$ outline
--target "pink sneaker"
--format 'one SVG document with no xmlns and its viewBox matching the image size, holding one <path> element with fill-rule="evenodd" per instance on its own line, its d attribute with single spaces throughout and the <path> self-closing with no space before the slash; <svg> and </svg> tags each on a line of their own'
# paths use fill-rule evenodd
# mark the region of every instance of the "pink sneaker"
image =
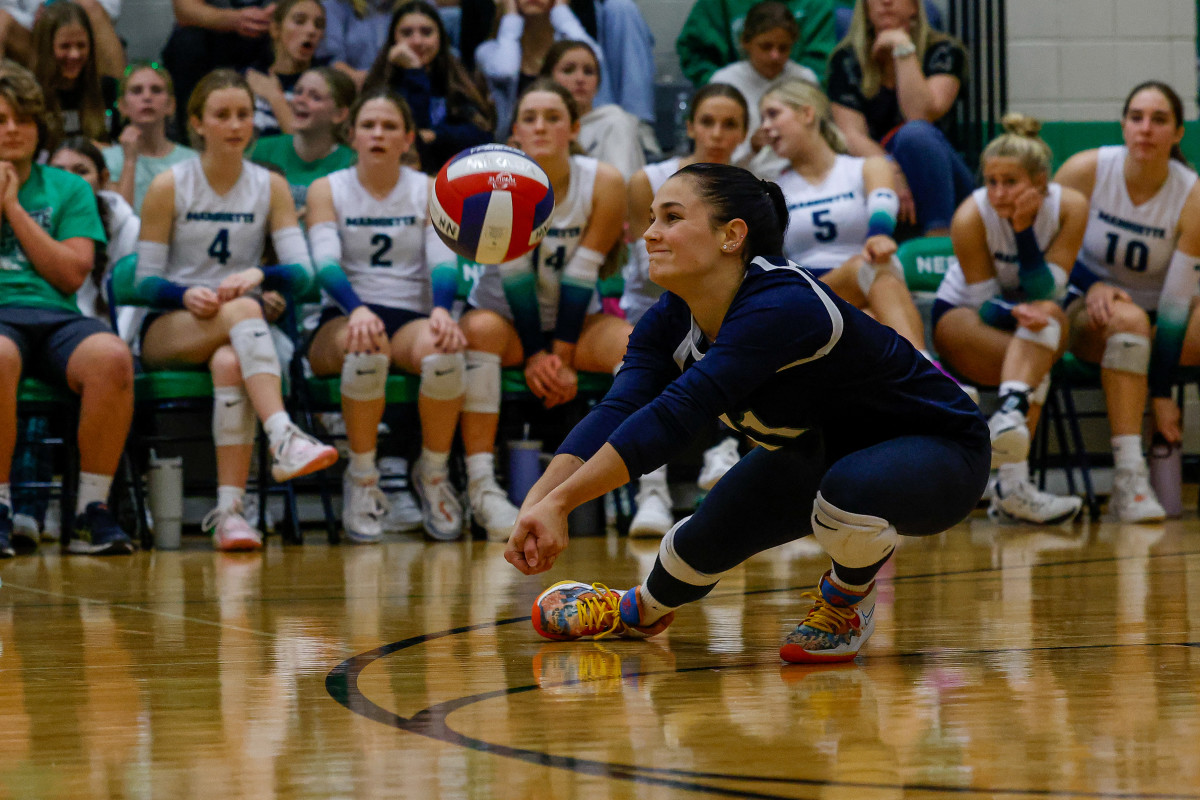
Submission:
<svg viewBox="0 0 1200 800">
<path fill-rule="evenodd" d="M 336 462 L 338 457 L 336 448 L 325 444 L 291 424 L 277 446 L 271 448 L 273 457 L 272 474 L 275 481 L 283 482 L 327 468 Z"/>
<path fill-rule="evenodd" d="M 261 533 L 252 527 L 242 515 L 240 508 L 227 509 L 215 508 L 203 519 L 202 529 L 212 534 L 214 547 L 218 551 L 226 552 L 259 550 L 263 546 Z"/>
</svg>

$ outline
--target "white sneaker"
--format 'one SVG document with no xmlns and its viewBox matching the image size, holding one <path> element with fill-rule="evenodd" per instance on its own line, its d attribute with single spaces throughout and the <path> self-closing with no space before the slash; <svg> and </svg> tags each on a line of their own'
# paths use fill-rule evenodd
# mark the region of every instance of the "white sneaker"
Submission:
<svg viewBox="0 0 1200 800">
<path fill-rule="evenodd" d="M 226 552 L 260 550 L 263 545 L 261 533 L 250 525 L 242 515 L 240 507 L 226 508 L 217 507 L 207 514 L 201 524 L 202 529 L 212 535 L 214 548 L 219 551 Z"/>
<path fill-rule="evenodd" d="M 518 509 L 511 503 L 506 494 L 494 481 L 480 480 L 468 486 L 468 496 L 473 521 L 486 530 L 488 542 L 506 542 L 510 537 L 518 516 Z"/>
<path fill-rule="evenodd" d="M 61 512 L 59 500 L 51 500 L 47 507 L 42 524 L 40 537 L 42 542 L 56 542 L 60 540 L 61 536 Z"/>
<path fill-rule="evenodd" d="M 421 529 L 423 524 L 423 515 L 410 488 L 408 463 L 406 459 L 397 457 L 385 457 L 378 460 L 379 470 L 382 476 L 379 485 L 386 495 L 390 506 L 388 513 L 383 522 L 383 531 L 390 533 L 402 533 Z"/>
<path fill-rule="evenodd" d="M 1112 493 L 1109 500 L 1108 509 L 1110 514 L 1125 523 L 1134 523 L 1160 521 L 1166 519 L 1166 513 L 1149 483 L 1147 467 L 1143 464 L 1136 469 L 1118 469 L 1114 471 Z"/>
<path fill-rule="evenodd" d="M 1003 464 L 1018 463 L 1027 459 L 1030 447 L 1030 435 L 1026 421 L 1025 415 L 1015 410 L 1008 411 L 998 410 L 987 420 L 991 439 L 991 466 L 993 470 Z"/>
<path fill-rule="evenodd" d="M 419 459 L 411 472 L 411 482 L 421 504 L 423 513 L 423 524 L 426 532 L 431 538 L 442 541 L 451 541 L 457 539 L 462 535 L 463 521 L 463 509 L 462 504 L 450 480 L 449 471 L 444 469 L 438 472 L 427 471 Z"/>
<path fill-rule="evenodd" d="M 988 515 L 994 522 L 1005 523 L 1059 524 L 1069 522 L 1077 516 L 1083 505 L 1082 498 L 1075 496 L 1061 497 L 1038 490 L 1031 482 L 1026 480 L 1007 492 L 998 481 L 995 486 L 993 497 L 988 509 Z"/>
<path fill-rule="evenodd" d="M 30 515 L 18 513 L 13 516 L 12 521 L 11 545 L 18 554 L 28 554 L 36 551 L 39 545 L 40 534 L 36 520 Z"/>
<path fill-rule="evenodd" d="M 242 516 L 251 526 L 261 531 L 274 532 L 273 516 L 268 506 L 265 513 L 261 515 L 258 500 L 258 491 L 246 493 L 242 499 L 243 508 Z"/>
<path fill-rule="evenodd" d="M 703 458 L 703 466 L 697 481 L 699 488 L 706 491 L 711 490 L 723 475 L 737 463 L 740 459 L 737 440 L 732 437 L 726 437 L 721 442 L 705 451 Z"/>
<path fill-rule="evenodd" d="M 347 468 L 343 475 L 343 509 L 342 513 L 343 527 L 347 539 L 352 542 L 361 544 L 376 543 L 383 539 L 383 521 L 388 511 L 388 502 L 386 496 L 378 487 L 379 472 L 365 478 L 355 478 Z"/>
<path fill-rule="evenodd" d="M 271 448 L 273 458 L 272 475 L 275 481 L 283 482 L 327 468 L 337 461 L 338 456 L 336 448 L 324 444 L 292 423 L 276 446 Z"/>
<path fill-rule="evenodd" d="M 636 498 L 637 511 L 631 521 L 628 533 L 630 537 L 663 537 L 675 523 L 672 511 L 672 504 L 669 492 L 665 483 L 655 482 L 643 485 Z"/>
</svg>

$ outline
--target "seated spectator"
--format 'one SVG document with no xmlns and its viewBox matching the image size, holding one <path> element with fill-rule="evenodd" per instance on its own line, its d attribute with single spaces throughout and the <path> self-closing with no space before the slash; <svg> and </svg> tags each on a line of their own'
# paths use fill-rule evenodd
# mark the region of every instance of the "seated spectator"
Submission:
<svg viewBox="0 0 1200 800">
<path fill-rule="evenodd" d="M 172 76 L 177 96 L 186 100 L 203 77 L 216 68 L 227 67 L 241 72 L 256 64 L 271 60 L 273 48 L 268 34 L 275 0 L 237 0 L 236 4 L 228 0 L 172 0 L 176 24 L 162 52 L 162 61 Z M 176 111 L 176 131 L 188 131 L 186 104 L 178 104 Z"/>
<path fill-rule="evenodd" d="M 332 303 L 324 308 L 308 354 L 316 375 L 340 375 L 343 414 L 351 453 L 343 481 L 343 521 L 347 539 L 363 544 L 382 539 L 387 504 L 379 488 L 380 473 L 376 465 L 377 432 L 384 415 L 387 377 L 391 365 L 421 377 L 418 409 L 423 450 L 420 469 L 413 472 L 414 488 L 422 499 L 425 529 L 433 539 L 450 540 L 461 537 L 464 521 L 461 504 L 445 470 L 433 469 L 436 464 L 447 466 L 465 392 L 465 336 L 450 314 L 458 285 L 457 257 L 443 243 L 428 217 L 432 180 L 400 163 L 404 152 L 413 143 L 413 117 L 403 100 L 385 88 L 367 94 L 356 104 L 351 121 L 357 165 L 322 178 L 313 185 L 309 235 L 319 282 Z"/>
<path fill-rule="evenodd" d="M 176 102 L 171 76 L 167 70 L 155 62 L 139 61 L 130 65 L 118 86 L 117 108 L 125 123 L 117 142 L 104 149 L 103 153 L 111 180 L 105 187 L 118 193 L 139 213 L 145 193 L 154 177 L 174 164 L 197 155 L 196 151 L 167 139 L 166 122 L 174 115 Z"/>
<path fill-rule="evenodd" d="M 676 50 L 683 73 L 694 85 L 700 86 L 710 81 L 715 71 L 740 59 L 739 47 L 747 14 L 757 0 L 696 0 L 676 41 Z M 837 44 L 833 0 L 787 0 L 786 4 L 798 26 L 795 42 L 791 50 L 791 60 L 819 74 L 824 74 L 829 56 Z"/>
<path fill-rule="evenodd" d="M 768 87 L 776 81 L 805 80 L 819 85 L 817 73 L 789 59 L 799 34 L 799 26 L 788 7 L 778 0 L 765 0 L 750 7 L 739 40 L 747 59 L 723 67 L 714 72 L 709 82 L 736 86 L 745 98 L 750 110 L 749 129 L 752 135 L 739 146 L 732 163 L 749 169 L 761 178 L 774 178 L 787 166 L 786 162 L 773 154 L 760 127 L 759 106 Z"/>
<path fill-rule="evenodd" d="M 278 167 L 287 180 L 300 218 L 304 220 L 308 187 L 316 179 L 352 165 L 356 155 L 344 142 L 345 127 L 356 92 L 351 78 L 339 70 L 327 66 L 308 70 L 295 85 L 290 103 L 293 119 L 293 133 L 259 139 L 253 147 L 250 158 L 254 161 Z"/>
<path fill-rule="evenodd" d="M 38 17 L 33 33 L 35 60 L 34 74 L 44 90 L 51 135 L 52 146 L 65 137 L 84 135 L 96 141 L 109 142 L 113 132 L 108 111 L 115 104 L 117 93 L 117 80 L 98 71 L 95 39 L 89 18 L 80 6 L 68 0 L 61 0 L 46 7 Z"/>
<path fill-rule="evenodd" d="M 947 137 L 966 71 L 966 54 L 960 42 L 928 27 L 924 4 L 915 0 L 858 0 L 849 33 L 829 59 L 828 94 L 833 103 L 833 120 L 845 135 L 849 153 L 861 157 L 890 154 L 896 164 L 901 222 L 916 224 L 926 236 L 947 235 L 954 210 L 974 190 L 974 176 Z"/>
<path fill-rule="evenodd" d="M 614 103 L 636 116 L 651 130 L 655 119 L 655 84 L 657 76 L 654 54 L 654 37 L 634 0 L 569 0 L 569 7 L 591 39 L 600 45 L 598 53 L 605 64 L 605 81 L 609 98 L 605 103 Z M 495 36 L 493 22 L 496 12 L 495 0 L 460 0 L 461 8 L 453 9 L 461 12 L 459 48 L 464 65 L 470 70 L 476 69 L 475 52 L 480 43 Z M 449 7 L 443 6 L 439 10 L 448 17 Z"/>
<path fill-rule="evenodd" d="M 0 58 L 9 57 L 30 68 L 34 66 L 35 53 L 32 30 L 43 6 L 51 4 L 46 0 L 1 0 L 0 5 Z M 121 0 L 75 0 L 89 19 L 93 33 L 98 68 L 101 75 L 116 78 L 120 76 L 125 60 L 124 46 L 114 27 L 121 10 Z"/>
<path fill-rule="evenodd" d="M 325 37 L 318 51 L 318 56 L 328 60 L 330 65 L 348 75 L 353 81 L 356 89 L 361 89 L 371 66 L 388 39 L 391 12 L 395 5 L 394 0 L 323 0 L 326 16 L 326 28 Z"/>
<path fill-rule="evenodd" d="M 951 265 L 938 290 L 933 314 L 934 338 L 939 356 L 957 372 L 978 385 L 999 387 L 1000 407 L 989 419 L 993 464 L 1000 472 L 988 512 L 993 520 L 1055 525 L 1075 518 L 1083 505 L 1080 497 L 1058 497 L 1037 489 L 1029 479 L 1028 449 L 1050 385 L 1050 369 L 1065 351 L 1069 340 L 1067 319 L 1059 302 L 1065 294 L 1067 278 L 1082 242 L 1088 214 L 1087 200 L 1079 192 L 1049 181 L 1052 155 L 1049 147 L 1036 135 L 1041 123 L 1019 114 L 1008 114 L 1003 121 L 1006 133 L 991 142 L 980 157 L 985 187 L 976 190 L 957 210 L 950 229 L 957 261 Z"/>
<path fill-rule="evenodd" d="M 273 478 L 281 482 L 325 468 L 336 461 L 336 451 L 303 432 L 292 421 L 283 404 L 280 366 L 259 295 L 265 281 L 281 284 L 298 294 L 308 286 L 312 273 L 310 257 L 285 180 L 243 159 L 252 137 L 253 95 L 244 79 L 231 70 L 215 70 L 200 82 L 189 101 L 188 114 L 201 156 L 175 165 L 154 179 L 144 201 L 140 239 L 137 248 L 136 289 L 155 309 L 141 329 L 142 362 L 150 369 L 187 365 L 209 368 L 214 383 L 213 428 L 218 477 L 217 504 L 201 524 L 219 551 L 261 549 L 262 535 L 243 515 L 245 487 L 254 451 L 257 422 L 261 421 L 271 447 Z M 260 266 L 268 233 L 277 256 L 278 266 Z"/>
<path fill-rule="evenodd" d="M 134 252 L 140 229 L 140 220 L 131 207 L 119 193 L 103 188 L 109 184 L 109 174 L 103 155 L 89 139 L 79 136 L 65 140 L 51 156 L 49 165 L 80 176 L 88 183 L 96 197 L 99 214 L 106 233 L 107 242 L 96 246 L 93 270 L 75 295 L 82 314 L 109 323 L 109 316 L 104 287 L 108 273 L 118 260 Z M 123 326 L 118 320 L 118 332 L 124 338 L 129 329 L 128 323 Z M 129 319 L 136 313 L 136 309 L 121 309 Z"/>
<path fill-rule="evenodd" d="M 325 29 L 325 11 L 319 0 L 282 0 L 273 7 L 269 32 L 273 47 L 273 54 L 270 60 L 263 60 L 245 71 L 245 77 L 255 95 L 255 133 L 261 137 L 291 132 L 293 122 L 290 101 L 295 84 L 303 73 L 314 65 L 314 59 Z"/>
<path fill-rule="evenodd" d="M 415 143 L 421 169 L 430 174 L 436 174 L 443 164 L 462 149 L 492 141 L 495 124 L 490 104 L 453 53 L 440 16 L 435 7 L 421 0 L 409 0 L 397 7 L 392 16 L 390 46 L 378 54 L 365 82 L 366 91 L 388 88 L 403 97 L 410 106 L 417 127 Z"/>
<path fill-rule="evenodd" d="M 593 106 L 600 82 L 599 62 L 591 46 L 585 42 L 566 40 L 555 43 L 547 54 L 542 70 L 542 76 L 553 79 L 572 94 L 581 113 L 580 126 L 576 141 L 586 154 L 617 167 L 626 181 L 645 165 L 645 144 L 642 139 L 640 119 L 615 104 Z"/>
<path fill-rule="evenodd" d="M 498 17 L 495 22 L 492 38 L 480 44 L 475 53 L 475 64 L 486 80 L 491 99 L 496 109 L 497 126 L 495 132 L 496 141 L 507 142 L 518 95 L 539 76 L 547 53 L 554 42 L 560 40 L 586 41 L 601 58 L 601 78 L 595 105 L 606 105 L 614 102 L 603 74 L 606 70 L 599 44 L 586 31 L 565 0 L 503 0 L 503 4 L 497 7 Z"/>
<path fill-rule="evenodd" d="M 1079 259 L 1070 275 L 1068 314 L 1072 333 L 1071 350 L 1077 357 L 1100 366 L 1115 466 L 1109 512 L 1123 523 L 1162 520 L 1166 514 L 1149 482 L 1141 435 L 1147 396 L 1151 397 L 1155 431 L 1173 445 L 1182 441 L 1182 411 L 1172 397 L 1178 366 L 1200 366 L 1200 316 L 1193 314 L 1200 260 L 1200 182 L 1179 149 L 1184 133 L 1183 104 L 1169 84 L 1147 80 L 1128 94 L 1120 120 L 1125 144 L 1085 150 L 1065 161 L 1055 179 L 1089 197 L 1090 214 Z"/>
<path fill-rule="evenodd" d="M 106 240 L 93 191 L 79 177 L 34 163 L 44 125 L 45 106 L 41 89 L 30 72 L 8 60 L 0 64 L 0 123 L 7 133 L 0 140 L 0 392 L 0 500 L 0 559 L 37 547 L 36 539 L 13 541 L 11 492 L 9 480 L 17 424 L 16 405 L 18 385 L 23 375 L 36 376 L 80 394 L 78 433 L 80 467 L 77 506 L 70 552 L 101 555 L 132 553 L 134 545 L 107 508 L 108 495 L 125 443 L 133 411 L 133 363 L 128 347 L 102 323 L 81 314 L 74 295 L 94 268 L 95 245 Z"/>
</svg>

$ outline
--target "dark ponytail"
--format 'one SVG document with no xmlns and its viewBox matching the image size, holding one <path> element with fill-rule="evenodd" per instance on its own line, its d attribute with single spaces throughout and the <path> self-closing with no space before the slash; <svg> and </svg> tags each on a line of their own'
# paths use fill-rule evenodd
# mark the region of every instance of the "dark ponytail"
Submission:
<svg viewBox="0 0 1200 800">
<path fill-rule="evenodd" d="M 741 219 L 746 223 L 748 231 L 744 241 L 744 259 L 746 263 L 759 256 L 782 257 L 784 237 L 789 217 L 785 199 L 779 186 L 773 182 L 760 180 L 747 170 L 736 166 L 708 163 L 695 163 L 680 169 L 675 175 L 688 177 L 693 181 L 697 194 L 709 205 L 712 219 L 718 224 L 724 224 L 734 219 Z"/>
</svg>

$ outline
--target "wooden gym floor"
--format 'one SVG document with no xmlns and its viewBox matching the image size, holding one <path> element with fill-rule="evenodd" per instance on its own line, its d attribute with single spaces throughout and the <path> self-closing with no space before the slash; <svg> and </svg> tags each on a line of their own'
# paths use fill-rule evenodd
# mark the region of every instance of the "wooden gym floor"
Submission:
<svg viewBox="0 0 1200 800">
<path fill-rule="evenodd" d="M 811 588 L 827 563 L 804 542 L 755 558 L 656 640 L 552 643 L 539 640 L 528 622 L 530 601 L 549 582 L 572 577 L 626 588 L 653 563 L 656 544 L 616 538 L 577 538 L 549 576 L 523 577 L 501 559 L 502 546 L 479 542 L 435 544 L 399 537 L 377 547 L 280 546 L 276 538 L 261 555 L 217 555 L 201 540 L 185 541 L 185 549 L 110 560 L 44 554 L 0 563 L 0 798 L 577 798 L 1200 798 L 1200 523 L 1193 513 L 1159 526 L 1084 524 L 1066 528 L 997 528 L 980 514 L 943 536 L 906 541 L 881 581 L 877 631 L 857 663 L 824 669 L 780 665 L 779 640 L 808 606 L 799 593 Z"/>
</svg>

